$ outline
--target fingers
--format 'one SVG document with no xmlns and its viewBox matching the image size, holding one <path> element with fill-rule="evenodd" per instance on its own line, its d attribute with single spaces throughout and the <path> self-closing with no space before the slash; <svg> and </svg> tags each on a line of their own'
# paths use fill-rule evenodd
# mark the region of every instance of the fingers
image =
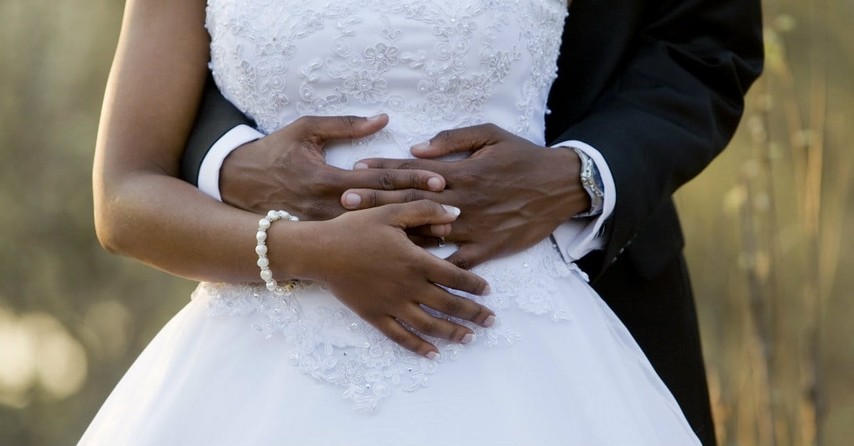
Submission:
<svg viewBox="0 0 854 446">
<path fill-rule="evenodd" d="M 370 169 L 378 169 L 415 170 L 428 171 L 437 175 L 443 172 L 447 171 L 448 162 L 444 161 L 440 161 L 423 159 L 400 159 L 378 158 L 370 158 L 358 161 L 354 166 L 354 171 L 358 171 Z"/>
<path fill-rule="evenodd" d="M 426 357 L 430 359 L 434 359 L 438 357 L 438 351 L 436 347 L 405 328 L 394 318 L 388 317 L 384 322 L 375 325 L 382 333 L 394 342 L 415 353 Z"/>
<path fill-rule="evenodd" d="M 422 248 L 435 248 L 443 246 L 444 242 L 442 238 L 433 236 L 425 236 L 420 234 L 419 232 L 413 233 L 410 231 L 420 231 L 424 229 L 420 228 L 417 228 L 415 229 L 411 229 L 407 231 L 407 236 L 412 243 Z"/>
<path fill-rule="evenodd" d="M 484 327 L 491 327 L 495 321 L 494 313 L 490 309 L 467 298 L 455 295 L 439 288 L 440 293 L 426 297 L 424 301 L 425 305 L 441 313 L 474 323 Z M 418 326 L 414 326 L 424 333 L 433 336 L 464 343 L 459 330 L 464 329 L 465 333 L 471 332 L 467 328 L 454 323 L 454 327 L 439 324 L 429 328 L 440 331 L 433 332 Z"/>
<path fill-rule="evenodd" d="M 417 144 L 411 148 L 411 153 L 415 156 L 421 158 L 434 158 L 454 153 L 469 152 L 474 152 L 487 145 L 493 144 L 496 137 L 501 129 L 493 124 L 482 124 L 474 126 L 450 130 L 445 130 L 438 133 L 427 142 Z"/>
<path fill-rule="evenodd" d="M 445 179 L 441 175 L 431 171 L 420 169 L 358 169 L 347 172 L 349 187 L 382 190 L 392 190 L 415 189 L 435 191 L 442 191 L 446 185 Z"/>
<path fill-rule="evenodd" d="M 377 328 L 393 341 L 409 350 L 432 359 L 431 354 L 438 354 L 436 347 L 405 327 L 401 325 L 401 321 L 419 333 L 436 338 L 445 339 L 462 344 L 468 344 L 474 340 L 474 334 L 471 329 L 457 323 L 431 315 L 416 302 L 408 310 L 394 318 L 390 316 L 384 324 L 376 324 Z M 491 327 L 496 320 L 493 312 L 485 307 L 465 298 L 453 295 L 437 287 L 434 295 L 427 297 L 423 304 L 444 314 L 473 322 L 484 327 Z"/>
<path fill-rule="evenodd" d="M 488 283 L 485 279 L 472 272 L 457 266 L 446 260 L 439 259 L 434 257 L 435 262 L 431 262 L 426 276 L 428 280 L 439 285 L 452 289 L 465 292 L 471 294 L 484 296 L 489 294 L 490 290 Z M 440 311 L 445 312 L 443 308 L 435 308 Z M 473 309 L 475 306 L 468 306 L 468 309 Z M 467 320 L 470 318 L 459 316 Z M 458 316 L 455 313 L 451 315 Z"/>
<path fill-rule="evenodd" d="M 419 307 L 413 307 L 411 314 L 407 315 L 406 320 L 407 324 L 420 333 L 436 338 L 445 339 L 462 344 L 468 344 L 474 340 L 474 333 L 468 328 L 456 323 L 443 319 L 435 317 L 425 311 Z"/>
<path fill-rule="evenodd" d="M 423 247 L 440 247 L 444 245 L 444 238 L 450 235 L 452 230 L 451 224 L 435 224 L 437 225 L 421 226 L 422 227 L 408 228 L 406 231 L 407 235 L 413 243 Z"/>
<path fill-rule="evenodd" d="M 421 200 L 438 200 L 439 196 L 436 192 L 432 192 L 415 189 L 410 189 L 391 191 L 368 189 L 351 189 L 344 192 L 341 197 L 341 203 L 344 208 L 351 210 L 371 208 L 387 204 L 415 202 Z"/>
<path fill-rule="evenodd" d="M 292 123 L 289 127 L 321 146 L 327 141 L 345 139 L 355 139 L 365 137 L 377 132 L 388 124 L 388 116 L 384 113 L 369 118 L 353 116 L 334 116 L 330 117 L 310 116 L 303 116 Z"/>
<path fill-rule="evenodd" d="M 424 248 L 432 248 L 444 246 L 446 242 L 445 238 L 451 236 L 453 228 L 451 224 L 436 225 L 422 226 L 423 227 L 410 228 L 406 230 L 407 235 L 412 242 Z"/>
<path fill-rule="evenodd" d="M 389 223 L 402 229 L 426 225 L 443 225 L 453 222 L 461 213 L 460 209 L 449 205 L 441 205 L 435 202 L 427 200 L 413 201 L 415 202 L 392 204 L 376 208 L 385 213 L 385 217 Z"/>
<path fill-rule="evenodd" d="M 490 258 L 492 253 L 490 249 L 481 244 L 469 243 L 461 246 L 458 250 L 444 260 L 462 269 L 468 270 L 484 262 Z"/>
</svg>

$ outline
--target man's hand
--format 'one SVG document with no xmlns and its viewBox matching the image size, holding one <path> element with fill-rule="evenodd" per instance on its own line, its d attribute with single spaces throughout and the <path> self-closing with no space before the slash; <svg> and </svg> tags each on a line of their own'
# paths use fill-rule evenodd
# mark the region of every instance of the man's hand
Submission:
<svg viewBox="0 0 854 446">
<path fill-rule="evenodd" d="M 348 116 L 326 117 L 303 117 L 272 134 L 239 147 L 226 158 L 221 170 L 220 181 L 221 194 L 224 202 L 235 207 L 263 214 L 270 209 L 285 209 L 305 220 L 329 220 L 347 211 L 340 203 L 341 194 L 349 188 L 366 188 L 380 190 L 417 189 L 428 191 L 442 191 L 445 185 L 444 179 L 438 174 L 421 170 L 372 170 L 350 171 L 327 165 L 324 156 L 324 147 L 331 141 L 362 138 L 377 132 L 387 125 L 389 116 L 383 114 L 370 118 Z"/>
<path fill-rule="evenodd" d="M 369 208 L 385 204 L 427 199 L 458 207 L 463 211 L 446 240 L 458 243 L 461 248 L 447 260 L 467 269 L 490 259 L 513 253 L 531 246 L 548 236 L 558 225 L 590 207 L 589 198 L 579 180 L 580 160 L 573 150 L 543 148 L 491 124 L 440 132 L 428 142 L 414 146 L 411 152 L 421 160 L 369 159 L 357 162 L 356 171 L 409 169 L 415 172 L 429 171 L 442 175 L 446 182 L 445 190 L 438 192 L 412 189 L 391 191 L 372 188 L 354 188 L 342 194 L 341 203 L 349 209 Z M 443 161 L 434 159 L 448 154 L 471 152 L 471 157 L 458 161 Z M 430 228 L 423 228 L 424 235 L 429 235 Z"/>
</svg>

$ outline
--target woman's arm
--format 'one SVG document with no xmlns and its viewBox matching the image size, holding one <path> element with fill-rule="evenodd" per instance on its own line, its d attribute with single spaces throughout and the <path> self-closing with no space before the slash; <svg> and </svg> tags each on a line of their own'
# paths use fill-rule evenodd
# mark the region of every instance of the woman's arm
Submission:
<svg viewBox="0 0 854 446">
<path fill-rule="evenodd" d="M 254 279 L 254 253 L 245 246 L 251 242 L 251 229 L 257 218 L 251 214 L 232 210 L 204 197 L 193 188 L 176 179 L 181 153 L 198 104 L 205 75 L 209 41 L 204 26 L 205 2 L 201 0 L 176 2 L 168 0 L 132 0 L 127 2 L 121 35 L 106 91 L 97 143 L 93 178 L 96 228 L 99 239 L 108 250 L 136 258 L 148 264 L 180 276 L 201 280 L 228 281 L 248 281 Z"/>
<path fill-rule="evenodd" d="M 204 81 L 208 56 L 208 36 L 204 28 L 205 0 L 130 0 L 127 4 L 120 40 L 107 87 L 96 149 L 93 178 L 96 228 L 99 240 L 108 250 L 132 257 L 173 274 L 200 280 L 236 282 L 258 281 L 255 233 L 260 216 L 233 208 L 206 197 L 189 184 L 177 179 L 182 151 L 195 114 Z M 292 277 L 323 281 L 350 308 L 399 344 L 427 356 L 436 349 L 401 326 L 400 320 L 426 334 L 463 342 L 471 330 L 425 313 L 421 305 L 484 325 L 491 325 L 492 312 L 473 302 L 451 295 L 435 284 L 481 295 L 487 288 L 483 279 L 435 257 L 410 242 L 403 229 L 413 226 L 434 225 L 443 236 L 457 215 L 434 203 L 426 201 L 350 213 L 326 222 L 277 223 L 268 230 L 269 259 L 276 278 Z"/>
</svg>

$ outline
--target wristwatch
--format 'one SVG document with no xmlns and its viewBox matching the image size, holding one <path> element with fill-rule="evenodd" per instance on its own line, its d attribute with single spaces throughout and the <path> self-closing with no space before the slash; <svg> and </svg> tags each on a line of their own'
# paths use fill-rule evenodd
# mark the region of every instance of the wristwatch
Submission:
<svg viewBox="0 0 854 446">
<path fill-rule="evenodd" d="M 599 170 L 591 158 L 581 150 L 573 146 L 572 148 L 580 158 L 581 163 L 580 176 L 581 184 L 589 196 L 590 200 L 590 208 L 586 211 L 577 214 L 572 218 L 578 218 L 596 216 L 602 214 L 604 203 L 604 185 Z"/>
</svg>

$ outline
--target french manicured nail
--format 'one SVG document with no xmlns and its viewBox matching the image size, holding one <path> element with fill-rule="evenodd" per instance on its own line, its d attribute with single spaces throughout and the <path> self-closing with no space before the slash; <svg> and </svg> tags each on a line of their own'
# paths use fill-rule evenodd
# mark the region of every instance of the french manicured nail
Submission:
<svg viewBox="0 0 854 446">
<path fill-rule="evenodd" d="M 411 150 L 413 153 L 418 152 L 422 152 L 426 150 L 429 146 L 430 145 L 429 140 L 428 142 L 424 142 L 414 145 Z"/>
<path fill-rule="evenodd" d="M 484 288 L 481 294 L 481 296 L 488 296 L 491 292 L 491 288 L 488 283 Z"/>
<path fill-rule="evenodd" d="M 460 342 L 462 344 L 468 344 L 474 341 L 475 337 L 473 333 L 466 333 L 468 334 L 464 335 Z"/>
<path fill-rule="evenodd" d="M 353 167 L 354 170 L 358 170 L 365 169 L 369 168 L 369 167 L 366 163 L 362 162 L 357 162 Z M 429 181 L 428 179 L 428 183 L 429 185 Z"/>
<path fill-rule="evenodd" d="M 431 177 L 433 178 L 428 179 L 427 184 L 430 189 L 434 191 L 440 191 L 442 188 L 442 181 L 441 179 L 436 177 Z"/>
<path fill-rule="evenodd" d="M 358 194 L 352 193 L 348 193 L 344 196 L 344 200 L 345 206 L 350 207 L 355 207 L 359 206 L 361 202 L 361 198 Z"/>
<path fill-rule="evenodd" d="M 429 352 L 425 355 L 428 359 L 432 360 L 436 360 L 441 356 L 436 352 L 433 351 Z"/>
<path fill-rule="evenodd" d="M 367 118 L 367 121 L 376 121 L 382 118 L 385 115 L 382 113 L 375 115 Z"/>
<path fill-rule="evenodd" d="M 453 206 L 447 205 L 442 205 L 442 206 L 445 210 L 447 212 L 455 216 L 459 216 L 461 214 L 461 210 L 458 208 Z"/>
<path fill-rule="evenodd" d="M 488 328 L 493 326 L 495 324 L 496 320 L 495 316 L 494 315 L 490 315 L 484 320 L 483 325 L 483 326 Z"/>
</svg>

